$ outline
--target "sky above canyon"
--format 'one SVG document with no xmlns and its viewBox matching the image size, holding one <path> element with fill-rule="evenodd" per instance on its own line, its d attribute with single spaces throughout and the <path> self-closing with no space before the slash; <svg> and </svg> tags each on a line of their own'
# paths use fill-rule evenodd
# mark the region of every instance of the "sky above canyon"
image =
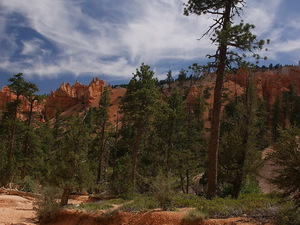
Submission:
<svg viewBox="0 0 300 225">
<path fill-rule="evenodd" d="M 72 0 L 0 0 L 0 87 L 7 84 L 7 79 L 14 74 L 22 72 L 27 80 L 38 84 L 41 93 L 47 93 L 58 88 L 62 81 L 73 83 L 77 80 L 85 84 L 89 83 L 93 77 L 98 77 L 112 84 L 127 83 L 135 71 L 143 62 L 150 65 L 158 79 L 164 79 L 169 68 L 175 77 L 181 68 L 186 69 L 193 63 L 204 64 L 208 62 L 206 55 L 214 53 L 216 46 L 212 44 L 208 36 L 198 40 L 213 22 L 213 16 L 183 16 L 183 0 L 175 0 Z M 270 39 L 271 43 L 267 46 L 268 52 L 262 54 L 269 58 L 263 65 L 276 64 L 297 64 L 300 59 L 300 0 L 248 0 L 241 16 L 236 22 L 241 19 L 256 26 L 253 32 L 261 39 Z"/>
</svg>

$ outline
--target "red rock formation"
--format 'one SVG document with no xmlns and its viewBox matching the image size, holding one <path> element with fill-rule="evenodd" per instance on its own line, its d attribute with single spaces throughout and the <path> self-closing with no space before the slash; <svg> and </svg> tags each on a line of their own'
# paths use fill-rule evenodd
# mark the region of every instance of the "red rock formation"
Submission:
<svg viewBox="0 0 300 225">
<path fill-rule="evenodd" d="M 290 85 L 292 85 L 297 93 L 300 93 L 300 69 L 297 65 L 293 67 L 284 68 L 275 74 L 274 75 L 273 71 L 268 70 L 264 72 L 260 71 L 252 74 L 254 79 L 253 79 L 257 89 L 258 95 L 260 96 L 268 103 L 269 109 L 276 99 L 282 97 L 282 92 L 288 90 Z M 244 87 L 246 87 L 247 81 L 249 74 L 245 71 L 241 71 L 237 73 L 237 74 L 230 78 L 234 82 L 235 82 Z"/>
<path fill-rule="evenodd" d="M 15 95 L 10 91 L 8 87 L 4 86 L 0 92 L 0 110 L 5 110 L 6 104 L 7 103 L 15 99 Z"/>
<path fill-rule="evenodd" d="M 6 108 L 6 104 L 16 99 L 16 95 L 12 92 L 10 90 L 8 87 L 4 86 L 0 92 L 0 110 L 4 111 Z M 37 113 L 36 114 L 35 116 L 39 119 L 37 120 L 43 121 L 43 114 L 44 106 L 44 102 L 39 102 L 41 103 L 35 102 L 34 103 L 33 112 Z M 30 105 L 26 98 L 25 98 L 22 96 L 20 96 L 21 104 L 19 107 L 19 112 L 28 112 L 30 109 Z M 23 114 L 19 114 L 19 116 L 21 119 L 25 119 Z"/>
<path fill-rule="evenodd" d="M 105 86 L 105 82 L 97 78 L 94 78 L 89 85 L 84 85 L 78 82 L 77 82 L 72 86 L 68 83 L 62 83 L 60 87 L 54 92 L 52 91 L 45 104 L 35 104 L 35 111 L 41 113 L 43 112 L 47 118 L 53 118 L 57 109 L 60 108 L 65 112 L 65 116 L 78 112 L 82 109 L 92 107 L 98 107 L 98 104 Z M 300 69 L 297 65 L 292 67 L 285 67 L 280 70 L 273 70 L 261 71 L 253 73 L 254 81 L 259 95 L 268 102 L 269 110 L 277 97 L 281 97 L 283 91 L 288 90 L 290 84 L 292 84 L 296 92 L 300 93 Z M 215 77 L 213 73 L 198 82 L 203 88 L 193 85 L 190 89 L 187 98 L 189 104 L 195 104 L 199 92 L 207 87 L 211 89 L 211 95 L 209 99 L 207 99 L 208 107 L 212 107 L 213 97 L 213 90 Z M 235 94 L 239 95 L 243 93 L 249 75 L 247 71 L 239 71 L 236 75 L 227 77 L 224 87 L 230 90 L 231 94 Z M 109 110 L 111 123 L 115 123 L 115 121 L 120 120 L 120 115 L 117 113 L 120 102 L 126 91 L 125 88 L 110 89 L 111 93 L 111 101 L 112 105 Z M 0 93 L 0 110 L 4 110 L 6 103 L 11 101 L 16 98 L 13 93 L 11 93 L 7 87 L 3 87 Z M 29 106 L 27 102 L 23 98 L 22 110 L 27 111 Z M 208 117 L 208 108 L 205 113 L 205 117 Z"/>
<path fill-rule="evenodd" d="M 78 105 L 77 109 L 85 107 L 93 106 L 97 106 L 98 102 L 103 91 L 105 86 L 105 82 L 97 78 L 94 78 L 89 85 L 84 85 L 76 81 L 76 83 L 72 86 L 68 83 L 62 83 L 60 87 L 54 92 L 52 91 L 50 95 L 47 100 L 45 108 L 45 114 L 48 119 L 54 117 L 56 111 L 59 107 L 63 112 L 73 107 Z"/>
</svg>

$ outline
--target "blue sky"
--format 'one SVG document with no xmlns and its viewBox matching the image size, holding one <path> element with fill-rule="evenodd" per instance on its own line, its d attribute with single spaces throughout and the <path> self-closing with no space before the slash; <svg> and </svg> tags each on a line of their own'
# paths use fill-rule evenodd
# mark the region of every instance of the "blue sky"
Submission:
<svg viewBox="0 0 300 225">
<path fill-rule="evenodd" d="M 211 44 L 209 38 L 198 39 L 206 30 L 212 22 L 213 17 L 209 16 L 200 17 L 194 16 L 187 17 L 182 15 L 184 1 L 180 0 L 66 0 L 0 0 L 0 87 L 6 85 L 8 77 L 19 72 L 23 72 L 26 80 L 36 83 L 40 89 L 40 93 L 47 93 L 58 88 L 62 81 L 73 83 L 77 80 L 85 84 L 89 83 L 93 77 L 98 77 L 112 84 L 127 83 L 135 71 L 143 62 L 150 65 L 159 79 L 164 79 L 167 72 L 170 68 L 175 76 L 181 68 L 187 69 L 188 65 L 196 62 L 202 64 L 207 63 L 206 54 L 215 52 L 215 46 Z M 300 59 L 300 5 L 299 0 L 249 0 L 246 4 L 242 17 L 247 22 L 255 24 L 254 33 L 263 39 L 272 39 L 266 54 L 269 59 L 264 64 L 276 63 L 285 64 L 297 64 Z"/>
</svg>

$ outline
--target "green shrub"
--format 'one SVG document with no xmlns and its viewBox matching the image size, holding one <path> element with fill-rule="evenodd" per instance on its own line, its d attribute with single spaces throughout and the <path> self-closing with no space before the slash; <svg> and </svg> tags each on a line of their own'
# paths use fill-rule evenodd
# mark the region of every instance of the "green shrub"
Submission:
<svg viewBox="0 0 300 225">
<path fill-rule="evenodd" d="M 282 190 L 293 199 L 293 200 L 300 208 L 300 166 L 300 129 L 296 127 L 288 127 L 284 130 L 280 130 L 280 137 L 275 144 L 273 150 L 269 155 L 272 162 L 276 166 L 273 172 L 275 176 L 272 178 L 272 182 L 278 187 L 278 189 Z"/>
<path fill-rule="evenodd" d="M 296 208 L 298 209 L 285 209 L 276 216 L 275 224 L 280 225 L 299 225 L 300 223 L 300 208 Z"/>
<path fill-rule="evenodd" d="M 173 187 L 173 181 L 171 175 L 166 175 L 162 173 L 160 173 L 155 179 L 153 182 L 153 192 L 154 196 L 157 200 L 159 203 L 159 207 L 163 209 L 164 210 L 168 210 L 173 208 L 173 198 L 174 194 Z"/>
<path fill-rule="evenodd" d="M 40 189 L 39 193 L 40 193 L 38 198 L 37 196 L 35 203 L 35 207 L 38 218 L 42 218 L 42 217 L 50 215 L 50 216 L 56 212 L 60 209 L 59 199 L 61 194 L 59 189 L 55 187 L 48 186 Z"/>
<path fill-rule="evenodd" d="M 202 212 L 201 212 L 198 210 L 191 210 L 193 211 L 189 211 L 188 214 L 185 215 L 183 219 L 183 222 L 199 223 L 203 221 L 206 217 L 206 215 Z"/>
<path fill-rule="evenodd" d="M 174 202 L 174 206 L 178 208 L 188 207 L 192 207 L 197 208 L 199 207 L 199 201 L 200 197 L 196 195 L 186 194 L 178 194 L 173 197 Z"/>
</svg>

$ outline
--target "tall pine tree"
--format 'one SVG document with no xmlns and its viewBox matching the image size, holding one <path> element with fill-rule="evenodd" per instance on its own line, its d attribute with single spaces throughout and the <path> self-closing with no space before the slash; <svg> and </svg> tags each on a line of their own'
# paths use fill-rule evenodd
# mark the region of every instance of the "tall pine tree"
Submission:
<svg viewBox="0 0 300 225">
<path fill-rule="evenodd" d="M 239 16 L 242 9 L 245 3 L 245 0 L 190 0 L 185 5 L 184 14 L 187 15 L 194 14 L 198 15 L 209 14 L 215 16 L 213 23 L 204 35 L 208 34 L 212 31 L 212 42 L 217 44 L 217 50 L 215 55 L 207 56 L 210 58 L 214 58 L 215 60 L 211 65 L 216 67 L 216 80 L 214 92 L 214 100 L 212 114 L 212 119 L 209 149 L 208 172 L 208 183 L 207 198 L 211 199 L 216 195 L 217 185 L 217 175 L 218 155 L 220 128 L 221 109 L 222 101 L 222 91 L 226 67 L 230 66 L 231 63 L 236 62 L 240 64 L 244 55 L 239 55 L 237 51 L 235 53 L 232 49 L 236 49 L 239 51 L 252 51 L 256 49 L 261 49 L 265 41 L 261 40 L 257 41 L 256 36 L 251 33 L 251 31 L 254 27 L 253 25 L 241 23 L 233 26 L 235 16 Z M 252 55 L 257 59 L 259 59 L 259 55 L 255 53 Z"/>
<path fill-rule="evenodd" d="M 133 77 L 130 81 L 127 87 L 127 91 L 121 103 L 121 111 L 124 115 L 122 122 L 123 129 L 129 126 L 131 130 L 133 136 L 132 149 L 132 154 L 131 183 L 134 185 L 136 177 L 136 173 L 138 156 L 139 151 L 142 140 L 146 132 L 150 127 L 154 115 L 156 111 L 157 103 L 159 99 L 159 92 L 157 88 L 157 79 L 154 78 L 154 72 L 150 70 L 150 66 L 142 64 L 140 68 L 136 70 L 136 72 Z"/>
</svg>

